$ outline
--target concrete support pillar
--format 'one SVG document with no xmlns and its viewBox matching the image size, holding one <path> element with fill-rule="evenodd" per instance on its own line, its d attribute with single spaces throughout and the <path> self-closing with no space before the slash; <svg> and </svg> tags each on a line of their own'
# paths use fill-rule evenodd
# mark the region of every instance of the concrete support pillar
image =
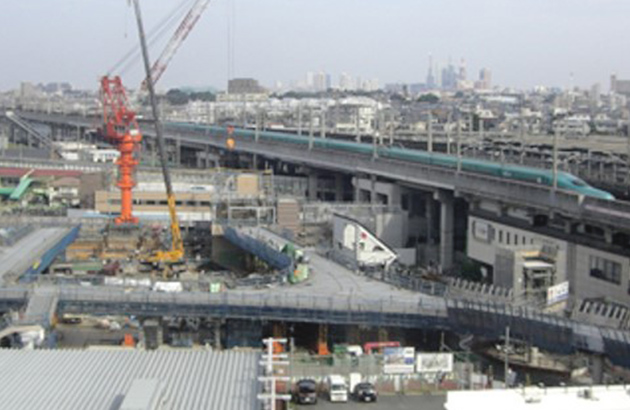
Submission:
<svg viewBox="0 0 630 410">
<path fill-rule="evenodd" d="M 401 187 L 397 184 L 393 184 L 391 194 L 388 199 L 388 205 L 393 206 L 401 206 L 402 202 L 402 191 Z"/>
<path fill-rule="evenodd" d="M 425 217 L 427 222 L 426 227 L 427 247 L 433 244 L 433 229 L 434 213 L 433 198 L 431 195 L 427 195 L 425 201 Z"/>
<path fill-rule="evenodd" d="M 345 191 L 344 176 L 340 174 L 336 174 L 335 177 L 335 201 L 340 202 L 344 201 Z"/>
<path fill-rule="evenodd" d="M 330 355 L 330 351 L 327 344 L 328 336 L 328 324 L 318 324 L 318 334 L 317 347 L 318 355 L 323 356 Z"/>
<path fill-rule="evenodd" d="M 154 141 L 151 145 L 151 163 L 152 167 L 156 167 L 157 165 L 157 154 L 156 145 Z"/>
<path fill-rule="evenodd" d="M 440 212 L 440 263 L 443 270 L 447 270 L 452 268 L 453 262 L 454 229 L 454 202 L 453 193 L 446 191 L 439 191 L 436 199 L 438 199 L 441 207 Z"/>
<path fill-rule="evenodd" d="M 370 180 L 371 181 L 370 188 L 370 203 L 373 205 L 377 204 L 377 198 L 376 183 L 377 179 L 375 175 L 371 175 Z"/>
<path fill-rule="evenodd" d="M 213 331 L 214 335 L 214 349 L 217 350 L 222 350 L 221 339 L 222 334 L 221 330 L 222 324 L 220 320 L 215 320 L 214 323 L 214 327 Z"/>
<path fill-rule="evenodd" d="M 316 201 L 317 199 L 318 179 L 318 175 L 316 172 L 312 171 L 308 173 L 308 197 L 309 201 Z"/>
<path fill-rule="evenodd" d="M 613 240 L 613 232 L 611 229 L 605 228 L 604 229 L 604 235 L 606 244 L 612 244 Z"/>
<path fill-rule="evenodd" d="M 594 354 L 590 356 L 592 365 L 591 368 L 591 372 L 594 384 L 603 384 L 604 369 L 605 365 L 604 364 L 604 359 L 603 355 L 598 354 Z"/>
<path fill-rule="evenodd" d="M 176 153 L 175 157 L 176 161 L 176 164 L 178 167 L 181 166 L 181 141 L 180 139 L 176 139 Z"/>
<path fill-rule="evenodd" d="M 358 175 L 353 176 L 354 194 L 354 202 L 356 203 L 360 203 L 361 201 L 361 195 L 360 197 L 361 192 L 359 184 L 359 179 L 360 179 Z"/>
</svg>

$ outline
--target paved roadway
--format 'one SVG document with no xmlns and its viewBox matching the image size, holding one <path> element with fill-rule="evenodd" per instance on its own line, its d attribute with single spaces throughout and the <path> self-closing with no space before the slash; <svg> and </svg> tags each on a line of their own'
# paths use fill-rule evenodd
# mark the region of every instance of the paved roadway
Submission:
<svg viewBox="0 0 630 410">
<path fill-rule="evenodd" d="M 0 284 L 4 284 L 6 279 L 10 276 L 18 276 L 22 274 L 31 266 L 38 261 L 41 256 L 54 245 L 58 243 L 68 232 L 68 228 L 42 228 L 36 230 L 19 241 L 11 247 L 4 247 L 0 248 Z"/>
<path fill-rule="evenodd" d="M 425 410 L 444 410 L 444 406 L 446 399 L 446 395 L 411 395 L 409 396 L 397 395 L 395 396 L 379 396 L 377 403 L 360 403 L 352 401 L 345 403 L 332 403 L 325 399 L 319 398 L 317 405 L 302 405 L 296 406 L 297 409 L 330 410 L 340 409 L 349 410 L 367 409 L 374 410 L 416 410 L 420 409 Z"/>
<path fill-rule="evenodd" d="M 441 303 L 444 299 L 400 288 L 359 275 L 343 266 L 316 253 L 314 249 L 306 248 L 305 253 L 310 260 L 311 275 L 309 279 L 303 283 L 286 287 L 278 287 L 267 290 L 268 293 L 297 294 L 306 294 L 310 296 L 335 297 L 351 298 L 357 301 L 366 301 L 383 300 L 387 302 L 395 301 L 410 304 L 421 304 L 428 305 Z M 243 228 L 238 231 L 268 244 L 276 249 L 280 249 L 289 241 L 264 228 Z M 260 290 L 252 292 L 260 293 Z"/>
</svg>

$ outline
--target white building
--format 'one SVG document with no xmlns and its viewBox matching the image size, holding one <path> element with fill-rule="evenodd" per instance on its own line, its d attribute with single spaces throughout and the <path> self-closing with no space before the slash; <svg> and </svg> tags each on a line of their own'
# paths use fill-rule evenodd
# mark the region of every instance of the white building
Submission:
<svg viewBox="0 0 630 410">
<path fill-rule="evenodd" d="M 584 241 L 578 242 L 573 236 L 556 237 L 540 233 L 531 227 L 519 227 L 477 216 L 470 216 L 468 224 L 468 257 L 482 263 L 490 276 L 496 269 L 502 250 L 526 250 L 532 247 L 545 248 L 555 253 L 555 285 L 568 280 L 571 296 L 577 299 L 586 299 L 604 297 L 622 304 L 630 303 L 628 292 L 630 288 L 630 258 L 597 248 L 584 245 Z"/>
<path fill-rule="evenodd" d="M 445 406 L 445 410 L 468 410 L 473 409 L 496 410 L 561 410 L 565 409 L 580 410 L 621 410 L 630 408 L 630 390 L 625 386 L 563 387 L 554 387 L 546 388 L 534 387 L 507 389 L 469 391 L 456 391 L 448 392 Z"/>
</svg>

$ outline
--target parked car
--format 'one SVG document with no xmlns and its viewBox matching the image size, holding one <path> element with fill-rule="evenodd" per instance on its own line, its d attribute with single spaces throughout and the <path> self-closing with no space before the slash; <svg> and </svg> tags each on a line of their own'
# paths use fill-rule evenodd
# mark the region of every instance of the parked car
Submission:
<svg viewBox="0 0 630 410">
<path fill-rule="evenodd" d="M 378 394 L 373 384 L 365 382 L 356 385 L 354 389 L 353 394 L 354 399 L 358 401 L 369 402 L 376 402 Z"/>
<path fill-rule="evenodd" d="M 339 375 L 331 375 L 327 377 L 326 385 L 328 393 L 328 397 L 331 402 L 348 402 L 348 386 L 346 382 L 345 378 Z"/>
<path fill-rule="evenodd" d="M 298 381 L 296 385 L 296 389 L 294 393 L 294 400 L 299 404 L 317 404 L 317 385 L 315 381 L 310 379 L 303 379 Z"/>
</svg>

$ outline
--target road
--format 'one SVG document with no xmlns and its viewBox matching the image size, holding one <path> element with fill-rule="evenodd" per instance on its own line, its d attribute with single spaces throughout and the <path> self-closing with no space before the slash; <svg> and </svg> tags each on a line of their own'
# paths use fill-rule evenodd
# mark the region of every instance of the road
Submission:
<svg viewBox="0 0 630 410">
<path fill-rule="evenodd" d="M 351 401 L 347 403 L 332 403 L 325 399 L 320 399 L 317 405 L 306 405 L 296 406 L 297 409 L 330 410 L 340 409 L 349 410 L 362 409 L 381 410 L 444 410 L 444 406 L 446 399 L 446 395 L 419 395 L 415 396 L 380 396 L 377 403 L 359 403 Z"/>
<path fill-rule="evenodd" d="M 11 247 L 5 248 L 0 248 L 0 284 L 5 283 L 5 275 L 7 280 L 11 277 L 21 275 L 31 266 L 38 261 L 41 256 L 49 249 L 61 240 L 68 231 L 68 228 L 42 228 L 36 230 L 23 238 Z"/>
<path fill-rule="evenodd" d="M 366 301 L 382 300 L 386 302 L 393 301 L 415 304 L 419 304 L 421 299 L 423 305 L 439 304 L 442 300 L 441 298 L 395 287 L 388 284 L 358 274 L 337 263 L 318 254 L 312 249 L 306 249 L 305 253 L 310 260 L 311 275 L 308 280 L 300 284 L 267 290 L 268 293 L 280 292 L 284 294 L 308 294 L 309 296 L 350 297 L 358 301 Z M 264 228 L 241 228 L 241 232 L 271 245 L 276 249 L 280 249 L 289 241 Z"/>
</svg>

